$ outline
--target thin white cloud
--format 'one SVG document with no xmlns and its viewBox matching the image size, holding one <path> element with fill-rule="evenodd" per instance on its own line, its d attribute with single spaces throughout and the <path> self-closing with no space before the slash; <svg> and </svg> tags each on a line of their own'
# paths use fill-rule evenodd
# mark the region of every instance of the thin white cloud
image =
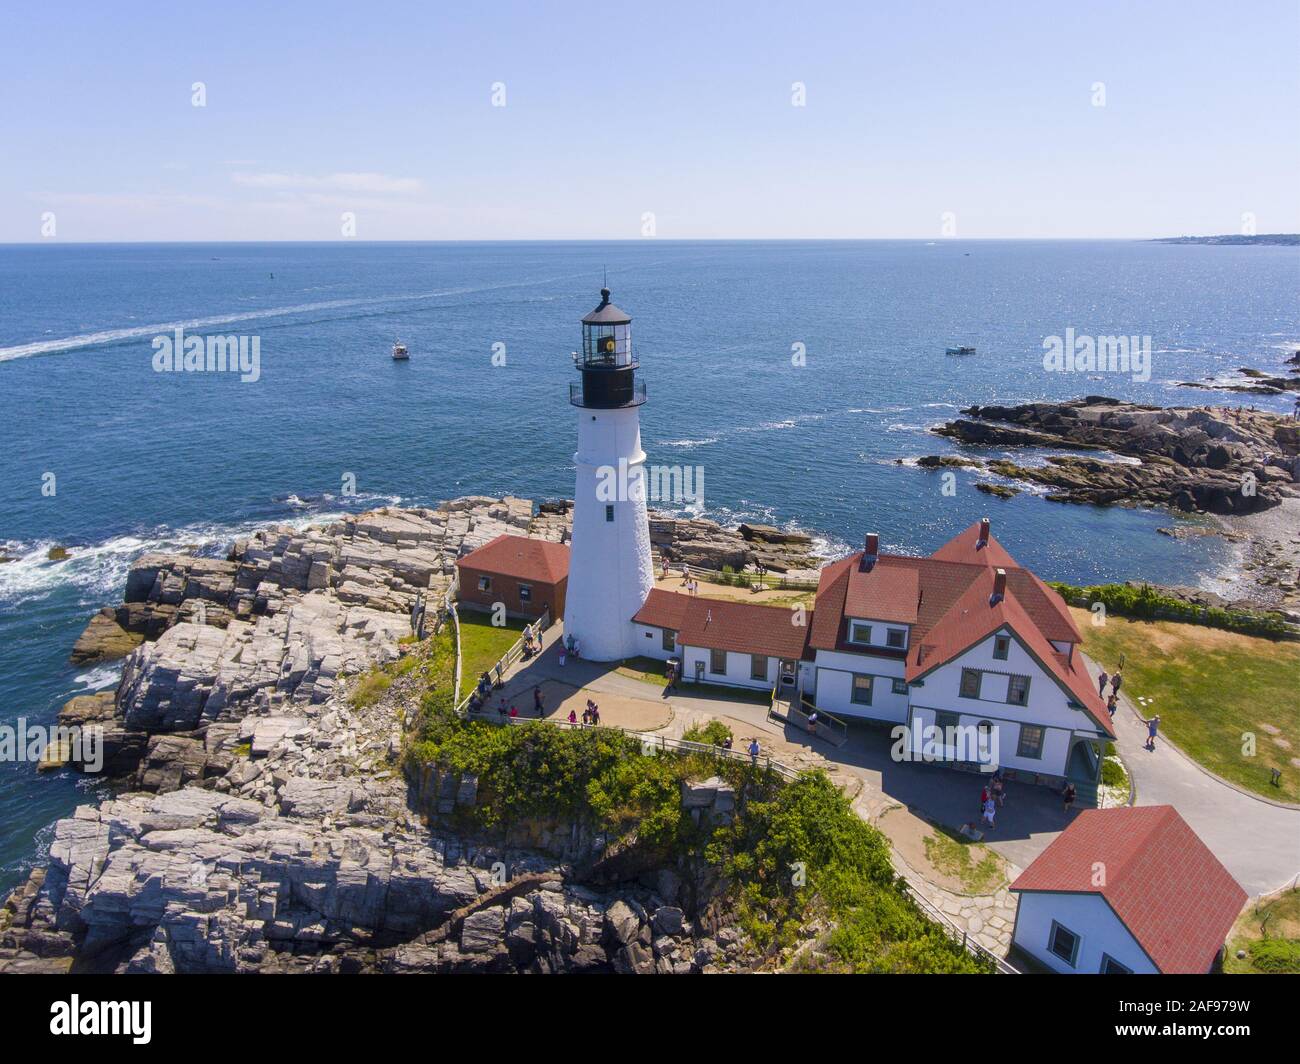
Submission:
<svg viewBox="0 0 1300 1064">
<path fill-rule="evenodd" d="M 375 172 L 343 172 L 320 176 L 275 172 L 250 173 L 241 171 L 231 175 L 234 182 L 240 186 L 252 188 L 286 190 L 325 190 L 357 193 L 394 194 L 412 193 L 420 190 L 422 186 L 420 179 L 395 177 Z"/>
</svg>

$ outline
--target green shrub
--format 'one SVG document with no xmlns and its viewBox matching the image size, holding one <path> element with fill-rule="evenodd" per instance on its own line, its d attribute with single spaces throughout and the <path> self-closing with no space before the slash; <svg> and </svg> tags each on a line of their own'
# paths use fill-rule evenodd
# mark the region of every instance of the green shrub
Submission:
<svg viewBox="0 0 1300 1064">
<path fill-rule="evenodd" d="M 707 744 L 713 746 L 721 746 L 726 740 L 734 738 L 731 728 L 718 719 L 709 720 L 706 725 L 693 725 L 685 730 L 682 737 L 686 741 Z"/>
<path fill-rule="evenodd" d="M 1112 758 L 1107 758 L 1102 761 L 1101 770 L 1101 781 L 1104 785 L 1112 787 L 1120 787 L 1127 784 L 1128 778 L 1123 766 L 1120 762 Z"/>
<path fill-rule="evenodd" d="M 1281 617 L 1273 613 L 1195 606 L 1163 593 L 1146 584 L 1135 587 L 1124 584 L 1108 584 L 1083 587 L 1057 582 L 1049 582 L 1050 587 L 1072 604 L 1088 607 L 1099 602 L 1116 615 L 1149 619 L 1159 618 L 1198 624 L 1238 632 L 1275 638 L 1292 636 L 1295 630 Z"/>
<path fill-rule="evenodd" d="M 1251 943 L 1248 949 L 1252 963 L 1259 971 L 1271 974 L 1300 974 L 1300 941 L 1292 939 L 1263 939 Z"/>
</svg>

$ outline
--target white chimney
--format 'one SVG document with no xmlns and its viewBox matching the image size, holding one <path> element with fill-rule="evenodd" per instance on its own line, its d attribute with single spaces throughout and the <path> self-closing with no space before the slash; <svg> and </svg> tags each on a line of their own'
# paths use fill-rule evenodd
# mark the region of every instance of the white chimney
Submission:
<svg viewBox="0 0 1300 1064">
<path fill-rule="evenodd" d="M 976 545 L 982 547 L 988 544 L 990 537 L 990 529 L 991 523 L 988 517 L 981 518 L 979 529 L 979 537 Z"/>
</svg>

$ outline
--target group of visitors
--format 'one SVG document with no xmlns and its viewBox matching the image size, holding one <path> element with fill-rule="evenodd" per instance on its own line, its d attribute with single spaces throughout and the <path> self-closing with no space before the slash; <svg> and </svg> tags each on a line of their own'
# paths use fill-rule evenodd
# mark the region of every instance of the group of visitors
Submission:
<svg viewBox="0 0 1300 1064">
<path fill-rule="evenodd" d="M 995 825 L 995 820 L 998 809 L 1005 803 L 1006 793 L 1002 772 L 998 768 L 981 790 L 979 805 L 983 823 L 991 830 Z"/>
<path fill-rule="evenodd" d="M 560 647 L 559 652 L 558 663 L 562 668 L 566 663 L 566 658 L 569 654 L 576 660 L 581 658 L 579 640 L 574 636 L 570 635 L 566 636 Z"/>
<path fill-rule="evenodd" d="M 529 625 L 524 628 L 522 635 L 523 644 L 522 653 L 524 660 L 529 660 L 542 650 L 542 642 L 540 626 Z"/>
<path fill-rule="evenodd" d="M 1105 697 L 1105 690 L 1109 682 L 1110 694 L 1107 698 L 1107 710 L 1112 720 L 1118 707 L 1118 694 L 1123 682 L 1121 668 L 1117 668 L 1113 675 L 1109 677 L 1104 669 L 1099 673 L 1098 680 L 1099 697 Z M 1143 747 L 1149 751 L 1154 751 L 1161 717 L 1157 713 L 1150 718 L 1138 717 L 1147 729 L 1147 739 Z M 1065 803 L 1068 810 L 1072 798 Z"/>
</svg>

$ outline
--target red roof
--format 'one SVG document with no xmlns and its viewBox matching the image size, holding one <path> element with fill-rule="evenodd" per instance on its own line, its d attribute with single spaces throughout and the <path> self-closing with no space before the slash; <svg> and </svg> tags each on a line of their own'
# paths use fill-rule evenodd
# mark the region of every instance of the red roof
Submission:
<svg viewBox="0 0 1300 1064">
<path fill-rule="evenodd" d="M 1009 888 L 1013 891 L 1100 894 L 1162 973 L 1206 973 L 1247 899 L 1246 892 L 1170 805 L 1082 811 Z M 1104 872 L 1104 885 L 1095 885 L 1099 865 Z"/>
<path fill-rule="evenodd" d="M 457 560 L 457 565 L 492 574 L 541 583 L 555 584 L 567 578 L 570 552 L 568 546 L 550 541 L 521 536 L 502 534 L 481 547 L 466 554 Z"/>
<path fill-rule="evenodd" d="M 869 571 L 859 564 L 849 567 L 844 609 L 845 616 L 912 625 L 917 621 L 919 584 L 917 570 L 907 567 L 873 565 Z"/>
<path fill-rule="evenodd" d="M 681 645 L 792 659 L 802 657 L 808 630 L 808 626 L 795 624 L 796 614 L 791 609 L 732 600 L 704 598 L 652 588 L 644 606 L 632 619 L 637 623 L 676 630 Z"/>
<path fill-rule="evenodd" d="M 686 608 L 691 600 L 689 596 L 652 587 L 645 602 L 632 619 L 635 623 L 676 631 L 680 629 L 685 618 Z"/>
<path fill-rule="evenodd" d="M 1105 734 L 1114 735 L 1109 715 L 1078 655 L 1058 652 L 1052 643 L 1079 644 L 1082 638 L 1064 602 L 1033 573 L 1021 568 L 992 535 L 979 546 L 980 523 L 975 523 L 928 558 L 882 554 L 869 574 L 860 571 L 861 551 L 822 568 L 810 632 L 810 648 L 901 657 L 903 652 L 878 648 L 866 649 L 846 641 L 848 617 L 912 624 L 904 674 L 910 682 L 945 664 L 1000 629 L 1009 629 Z M 1002 600 L 991 602 L 997 568 L 1006 571 L 1006 587 Z M 890 604 L 886 591 L 902 597 Z M 911 622 L 901 621 L 904 615 L 914 616 Z"/>
</svg>

